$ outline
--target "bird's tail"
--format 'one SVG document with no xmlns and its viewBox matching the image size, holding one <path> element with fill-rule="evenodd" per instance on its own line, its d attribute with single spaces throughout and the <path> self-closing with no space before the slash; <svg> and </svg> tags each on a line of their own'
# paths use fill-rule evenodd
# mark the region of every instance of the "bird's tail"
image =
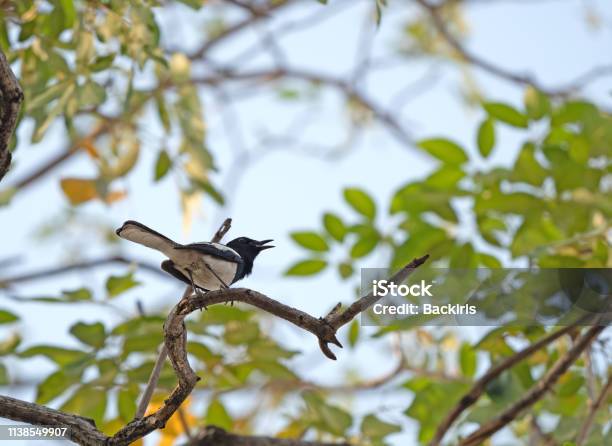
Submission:
<svg viewBox="0 0 612 446">
<path fill-rule="evenodd" d="M 174 241 L 146 226 L 138 222 L 131 220 L 127 220 L 121 227 L 116 230 L 116 234 L 120 237 L 125 239 L 148 247 L 159 251 L 170 257 L 172 252 L 177 245 Z"/>
</svg>

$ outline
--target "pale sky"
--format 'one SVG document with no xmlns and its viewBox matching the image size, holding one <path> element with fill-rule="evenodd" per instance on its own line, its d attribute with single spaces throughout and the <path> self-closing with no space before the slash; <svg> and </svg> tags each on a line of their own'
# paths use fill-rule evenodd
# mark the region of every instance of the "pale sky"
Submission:
<svg viewBox="0 0 612 446">
<path fill-rule="evenodd" d="M 322 213 L 329 209 L 347 217 L 352 214 L 342 200 L 342 187 L 358 185 L 377 198 L 382 226 L 389 228 L 384 212 L 392 192 L 407 181 L 422 177 L 435 163 L 413 149 L 400 145 L 381 124 L 367 129 L 361 142 L 334 161 L 299 154 L 289 147 L 266 154 L 244 172 L 225 208 L 219 208 L 208 199 L 202 202 L 202 214 L 194 220 L 191 234 L 184 233 L 176 188 L 171 179 L 152 185 L 152 170 L 161 132 L 153 123 L 143 137 L 145 144 L 138 170 L 126 180 L 131 196 L 110 208 L 96 203 L 79 207 L 78 212 L 119 227 L 125 219 L 136 219 L 180 241 L 207 240 L 226 215 L 235 219 L 228 239 L 243 235 L 258 239 L 275 238 L 277 247 L 258 258 L 253 276 L 242 284 L 316 315 L 322 315 L 338 301 L 350 302 L 357 282 L 340 282 L 334 270 L 312 279 L 287 279 L 281 274 L 290 264 L 306 256 L 288 237 L 289 231 L 319 228 Z M 551 0 L 531 1 L 477 1 L 465 9 L 471 35 L 465 44 L 480 57 L 515 71 L 533 73 L 542 84 L 552 87 L 565 85 L 591 67 L 612 64 L 612 3 L 604 1 L 576 1 Z M 429 59 L 416 59 L 379 72 L 368 80 L 368 94 L 384 105 L 404 84 L 435 72 L 439 79 L 434 87 L 411 100 L 396 116 L 416 138 L 446 135 L 460 142 L 475 154 L 475 130 L 484 113 L 466 107 L 459 96 L 460 74 L 453 66 Z M 63 176 L 83 176 L 94 171 L 84 155 L 67 162 L 0 211 L 2 258 L 17 256 L 22 260 L 9 273 L 14 274 L 51 266 L 66 259 L 66 240 L 42 243 L 32 236 L 42 224 L 58 216 L 67 204 L 58 183 Z M 333 74 L 348 73 L 355 60 L 356 46 L 370 2 L 358 1 L 314 28 L 291 34 L 281 44 L 290 53 L 289 64 Z M 367 377 L 375 377 L 395 366 L 385 341 L 376 341 L 356 350 L 336 350 L 339 360 L 333 363 L 322 356 L 314 338 L 281 321 L 272 328 L 287 348 L 304 351 L 293 362 L 305 377 L 328 383 L 352 369 Z M 25 317 L 21 327 L 25 337 L 23 346 L 46 342 L 74 344 L 66 330 L 75 320 L 116 322 L 118 317 L 97 307 L 48 305 L 16 305 L 0 294 L 0 307 L 8 307 Z M 294 108 L 267 96 L 245 100 L 235 112 L 241 119 L 245 144 L 250 149 L 263 130 L 281 132 L 295 119 Z M 141 299 L 149 311 L 169 306 L 180 297 L 182 285 L 138 270 L 136 277 L 146 283 L 114 301 L 119 306 L 133 314 L 135 299 Z M 63 127 L 56 125 L 42 143 L 31 147 L 26 140 L 31 126 L 23 124 L 14 168 L 2 184 L 7 186 L 64 147 Z M 357 412 L 383 407 L 380 417 L 406 426 L 406 432 L 389 438 L 393 444 L 412 444 L 416 435 L 411 422 L 400 413 L 408 406 L 411 396 L 378 391 L 356 397 Z M 91 285 L 100 290 L 108 273 L 125 273 L 125 266 L 118 265 L 88 273 L 73 274 L 17 287 L 14 293 L 22 296 L 59 295 L 61 290 Z M 324 143 L 343 139 L 344 118 L 336 95 L 329 93 L 315 110 L 319 117 L 306 134 L 308 140 Z M 221 168 L 215 184 L 226 184 L 232 155 L 217 107 L 209 94 L 203 94 L 209 132 L 209 144 Z M 172 26 L 186 17 L 196 30 L 208 13 L 193 14 L 181 6 L 162 20 L 173 35 L 166 42 L 171 48 L 192 40 L 192 28 Z M 487 98 L 521 105 L 522 89 L 476 70 L 475 75 Z M 397 40 L 398 25 L 414 10 L 408 7 L 383 16 L 383 28 L 373 34 L 375 50 L 389 54 Z M 524 134 L 505 128 L 499 132 L 492 163 L 510 163 Z M 52 368 L 44 359 L 10 364 L 13 375 L 25 378 L 41 377 Z M 212 53 L 218 62 L 227 61 L 252 44 L 253 36 L 245 33 Z M 585 92 L 586 96 L 606 105 L 612 105 L 612 76 L 593 83 Z M 120 248 L 134 257 L 158 264 L 163 258 L 154 251 L 122 241 Z M 70 241 L 92 257 L 107 251 L 81 231 Z M 287 18 L 307 16 L 322 6 L 312 0 L 273 21 L 279 27 Z M 34 389 L 1 389 L 0 391 L 32 400 Z M 384 256 L 376 254 L 363 260 L 363 267 L 384 266 Z M 598 29 L 588 25 L 585 11 L 593 10 L 602 18 Z M 260 427 L 263 434 L 273 432 L 281 420 L 271 419 Z M 10 330 L 0 327 L 0 339 Z M 347 330 L 340 330 L 341 339 L 345 339 Z M 470 228 L 464 228 L 465 236 L 470 237 Z M 466 330 L 465 337 L 478 336 Z M 251 67 L 266 62 L 259 59 Z M 226 401 L 231 407 L 239 401 Z"/>
</svg>

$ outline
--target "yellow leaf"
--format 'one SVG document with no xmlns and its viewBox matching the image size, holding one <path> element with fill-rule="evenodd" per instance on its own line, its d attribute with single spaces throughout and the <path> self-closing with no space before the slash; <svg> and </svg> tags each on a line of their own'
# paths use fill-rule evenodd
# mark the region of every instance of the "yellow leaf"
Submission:
<svg viewBox="0 0 612 446">
<path fill-rule="evenodd" d="M 99 197 L 95 180 L 76 178 L 65 178 L 60 181 L 60 186 L 72 205 L 77 205 Z"/>
<path fill-rule="evenodd" d="M 117 201 L 124 199 L 127 195 L 126 191 L 120 190 L 122 191 L 114 191 L 110 192 L 105 196 L 104 200 L 107 204 L 111 204 Z"/>
<path fill-rule="evenodd" d="M 189 412 L 190 398 L 187 398 L 180 407 L 169 419 L 166 423 L 165 427 L 159 431 L 161 436 L 158 446 L 169 446 L 173 445 L 176 438 L 183 434 L 185 430 L 179 414 L 179 410 L 182 410 L 186 425 L 193 428 L 197 423 L 197 418 Z M 153 413 L 163 406 L 163 398 L 161 399 L 158 397 L 153 400 L 149 405 L 146 412 L 146 415 Z"/>
<path fill-rule="evenodd" d="M 190 193 L 181 193 L 181 201 L 183 212 L 183 230 L 185 233 L 189 233 L 194 216 L 198 214 L 200 207 L 201 202 L 202 194 L 198 192 L 194 192 Z"/>
<path fill-rule="evenodd" d="M 294 420 L 286 426 L 280 431 L 276 435 L 276 437 L 281 438 L 300 438 L 303 434 L 305 429 L 303 423 L 299 422 L 298 420 Z"/>
<path fill-rule="evenodd" d="M 184 81 L 189 79 L 190 77 L 191 64 L 189 59 L 185 55 L 181 53 L 174 53 L 170 59 L 170 68 L 171 74 L 175 81 Z"/>
</svg>

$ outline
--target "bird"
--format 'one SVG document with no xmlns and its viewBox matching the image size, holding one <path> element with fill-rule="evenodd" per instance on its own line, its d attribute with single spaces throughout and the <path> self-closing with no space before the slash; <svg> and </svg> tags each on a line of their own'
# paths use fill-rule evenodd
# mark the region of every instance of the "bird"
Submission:
<svg viewBox="0 0 612 446">
<path fill-rule="evenodd" d="M 263 251 L 275 247 L 269 244 L 273 239 L 259 241 L 246 237 L 239 237 L 226 244 L 207 242 L 192 243 L 183 245 L 176 242 L 162 234 L 134 220 L 128 220 L 119 228 L 115 232 L 119 237 L 156 250 L 164 254 L 168 259 L 161 262 L 161 268 L 177 279 L 191 286 L 196 293 L 205 292 L 228 288 L 233 284 L 251 274 L 255 258 Z"/>
</svg>

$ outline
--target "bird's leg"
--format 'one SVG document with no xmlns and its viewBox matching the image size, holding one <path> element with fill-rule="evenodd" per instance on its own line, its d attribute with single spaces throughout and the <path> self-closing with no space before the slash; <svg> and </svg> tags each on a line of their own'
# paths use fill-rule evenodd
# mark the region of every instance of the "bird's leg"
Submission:
<svg viewBox="0 0 612 446">
<path fill-rule="evenodd" d="M 191 284 L 191 286 L 196 295 L 197 295 L 200 297 L 204 296 L 203 295 L 201 292 L 200 288 L 195 285 L 193 278 L 192 271 L 189 269 L 187 269 L 187 270 Z M 206 305 L 204 305 L 204 309 L 207 309 Z M 202 308 L 200 308 L 200 311 L 202 311 Z"/>
<path fill-rule="evenodd" d="M 225 282 L 213 269 L 207 262 L 204 262 L 204 264 L 209 271 L 215 276 L 220 283 L 221 284 L 220 288 L 223 289 L 228 289 L 229 287 Z M 233 307 L 233 301 L 230 301 L 230 302 Z"/>
</svg>

